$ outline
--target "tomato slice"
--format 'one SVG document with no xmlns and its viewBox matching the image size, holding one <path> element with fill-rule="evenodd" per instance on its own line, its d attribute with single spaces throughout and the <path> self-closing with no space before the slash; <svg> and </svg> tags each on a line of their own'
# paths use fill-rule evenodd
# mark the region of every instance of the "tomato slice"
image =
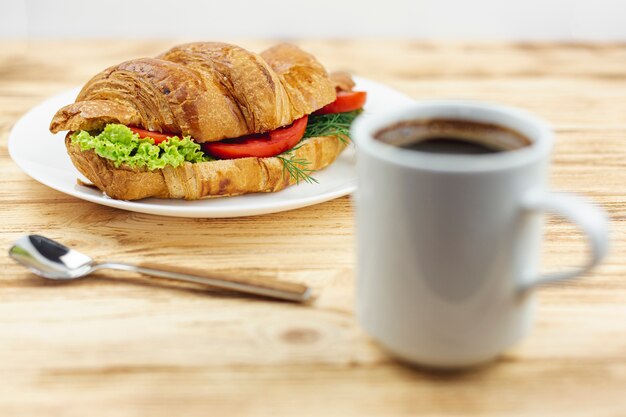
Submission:
<svg viewBox="0 0 626 417">
<path fill-rule="evenodd" d="M 308 120 L 308 116 L 304 116 L 294 122 L 289 126 L 277 129 L 265 134 L 255 135 L 251 135 L 233 139 L 228 139 L 216 142 L 208 142 L 202 144 L 203 150 L 210 155 L 223 159 L 232 159 L 248 157 L 258 157 L 258 158 L 275 156 L 292 148 L 299 142 L 304 135 Z"/>
<path fill-rule="evenodd" d="M 366 101 L 367 93 L 363 91 L 337 91 L 337 97 L 335 101 L 323 107 L 315 112 L 315 114 L 319 114 L 340 113 L 353 111 L 362 108 Z"/>
<path fill-rule="evenodd" d="M 134 133 L 138 134 L 140 138 L 152 138 L 155 144 L 157 145 L 171 137 L 178 136 L 174 134 L 170 134 L 155 132 L 150 131 L 135 127 L 130 127 L 129 125 L 129 129 Z"/>
</svg>

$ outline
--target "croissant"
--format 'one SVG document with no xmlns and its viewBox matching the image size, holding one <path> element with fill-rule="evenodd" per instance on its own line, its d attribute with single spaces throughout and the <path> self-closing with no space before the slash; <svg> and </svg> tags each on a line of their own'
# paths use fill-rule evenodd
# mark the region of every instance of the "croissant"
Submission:
<svg viewBox="0 0 626 417">
<path fill-rule="evenodd" d="M 192 136 L 196 142 L 207 142 L 269 131 L 289 124 L 295 120 L 335 100 L 335 88 L 324 68 L 309 54 L 291 44 L 280 44 L 266 50 L 258 55 L 237 46 L 221 43 L 191 43 L 174 47 L 155 59 L 148 58 L 134 59 L 106 69 L 91 79 L 80 92 L 75 103 L 64 107 L 56 113 L 50 126 L 51 132 L 102 129 L 106 123 L 117 123 L 134 126 L 143 126 L 146 130 Z"/>
<path fill-rule="evenodd" d="M 288 174 L 277 157 L 228 159 L 194 163 L 186 162 L 180 166 L 151 170 L 123 165 L 119 166 L 89 150 L 84 150 L 70 140 L 70 133 L 77 131 L 100 131 L 108 124 L 121 124 L 179 136 L 190 136 L 197 143 L 210 142 L 273 131 L 317 110 L 336 100 L 336 87 L 346 82 L 333 81 L 324 68 L 313 56 L 291 44 L 280 44 L 256 54 L 237 46 L 223 43 L 190 43 L 177 46 L 155 58 L 134 59 L 106 69 L 89 80 L 77 96 L 76 102 L 59 109 L 50 123 L 50 132 L 70 131 L 66 138 L 66 147 L 74 165 L 94 184 L 112 198 L 133 200 L 149 197 L 195 199 L 220 196 L 229 196 L 254 192 L 276 192 L 297 181 Z M 332 163 L 345 147 L 345 141 L 335 136 L 305 138 L 294 152 L 289 153 L 289 158 L 306 158 L 310 170 L 321 169 Z"/>
</svg>

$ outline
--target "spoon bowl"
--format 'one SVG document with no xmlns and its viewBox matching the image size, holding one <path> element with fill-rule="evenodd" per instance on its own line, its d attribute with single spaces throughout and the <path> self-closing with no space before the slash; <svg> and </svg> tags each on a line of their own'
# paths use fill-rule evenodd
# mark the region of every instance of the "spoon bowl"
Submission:
<svg viewBox="0 0 626 417">
<path fill-rule="evenodd" d="M 70 280 L 83 277 L 92 272 L 94 263 L 92 258 L 82 253 L 67 247 L 57 242 L 40 235 L 26 235 L 16 241 L 9 251 L 10 257 L 30 270 L 37 275 L 46 278 L 56 280 Z"/>
</svg>

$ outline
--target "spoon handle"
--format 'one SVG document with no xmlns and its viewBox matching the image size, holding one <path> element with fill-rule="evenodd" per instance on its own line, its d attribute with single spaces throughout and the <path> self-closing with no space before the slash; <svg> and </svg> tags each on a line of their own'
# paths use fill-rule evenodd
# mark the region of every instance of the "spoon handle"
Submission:
<svg viewBox="0 0 626 417">
<path fill-rule="evenodd" d="M 296 302 L 304 302 L 311 298 L 312 293 L 311 288 L 302 284 L 257 277 L 238 277 L 207 272 L 185 267 L 179 267 L 167 266 L 150 263 L 144 263 L 137 265 L 107 262 L 97 265 L 97 269 L 116 269 L 137 272 L 148 275 L 183 281 L 204 284 L 214 287 L 267 297 Z"/>
</svg>

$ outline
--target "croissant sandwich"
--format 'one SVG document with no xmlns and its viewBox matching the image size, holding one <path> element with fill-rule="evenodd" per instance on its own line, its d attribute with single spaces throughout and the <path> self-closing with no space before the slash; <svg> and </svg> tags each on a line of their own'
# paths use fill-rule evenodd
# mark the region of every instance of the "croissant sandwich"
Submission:
<svg viewBox="0 0 626 417">
<path fill-rule="evenodd" d="M 275 192 L 302 181 L 315 181 L 311 174 L 331 164 L 347 145 L 349 126 L 365 104 L 366 92 L 353 91 L 354 83 L 348 73 L 329 74 L 313 56 L 291 44 L 279 44 L 257 55 L 237 46 L 221 43 L 191 43 L 177 46 L 155 58 L 134 59 L 109 68 L 96 75 L 82 88 L 75 102 L 58 110 L 51 121 L 50 132 L 69 131 L 65 139 L 66 148 L 75 167 L 97 187 L 113 199 L 135 200 L 149 197 L 195 199 L 261 192 Z"/>
</svg>

